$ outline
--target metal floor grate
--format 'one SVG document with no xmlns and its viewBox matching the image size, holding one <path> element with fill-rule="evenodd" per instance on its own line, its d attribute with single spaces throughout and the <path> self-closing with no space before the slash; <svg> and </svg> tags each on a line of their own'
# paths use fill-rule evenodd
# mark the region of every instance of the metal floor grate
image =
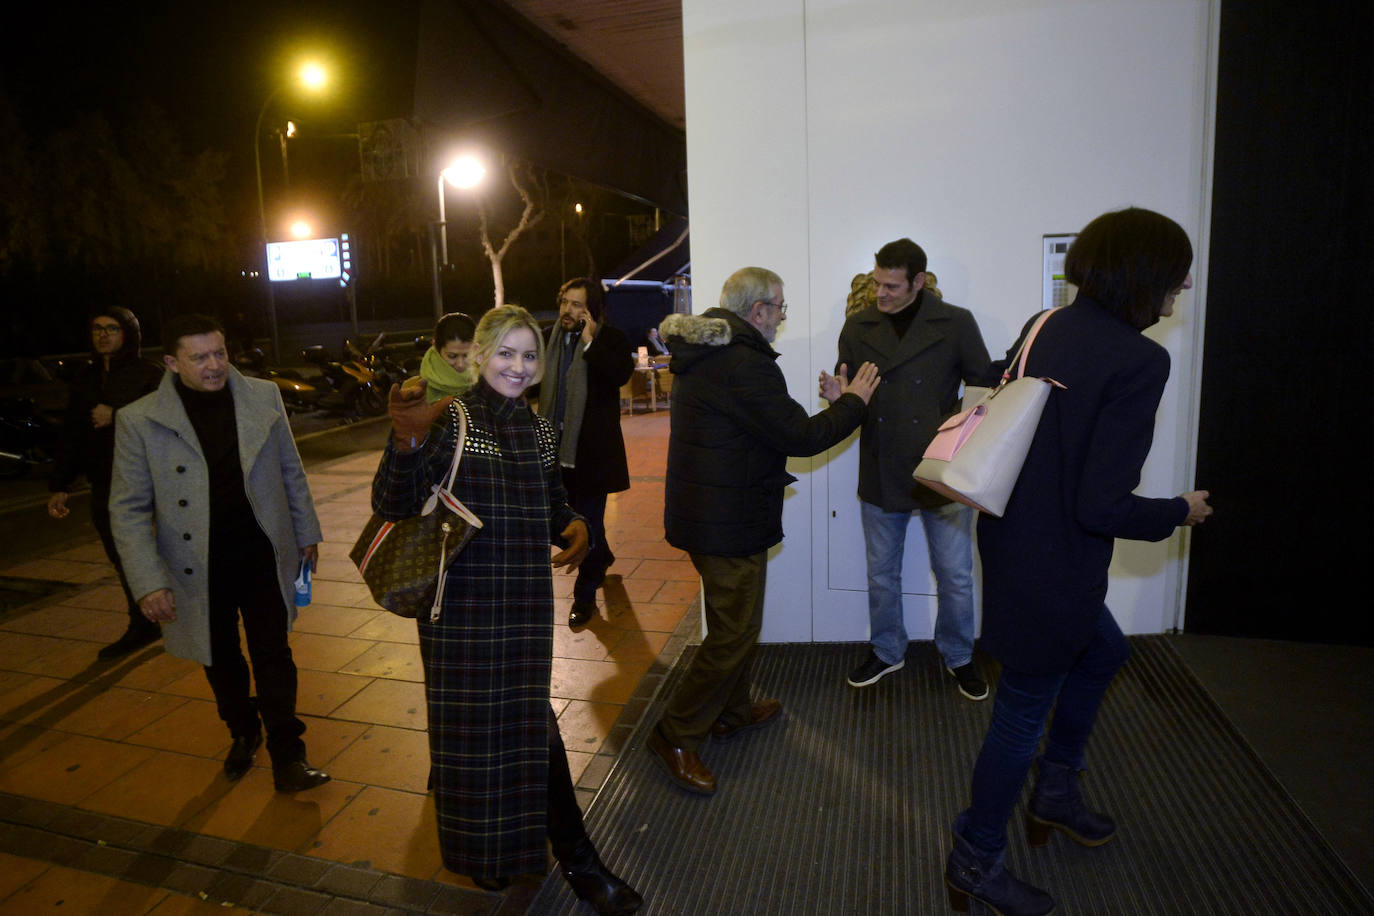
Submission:
<svg viewBox="0 0 1374 916">
<path fill-rule="evenodd" d="M 830 644 L 760 646 L 755 669 L 755 689 L 783 700 L 785 720 L 726 744 L 705 746 L 701 755 L 720 781 L 713 798 L 692 796 L 671 785 L 644 752 L 642 742 L 690 654 L 680 659 L 587 816 L 588 829 L 607 863 L 645 896 L 644 916 L 746 914 L 902 916 L 949 912 L 942 881 L 950 823 L 967 798 L 969 776 L 992 705 L 962 700 L 929 643 L 913 644 L 905 669 L 862 691 L 848 687 L 844 677 L 866 647 Z M 1096 849 L 1080 848 L 1057 833 L 1048 848 L 1028 850 L 1017 810 L 1010 828 L 1009 865 L 1023 878 L 1049 890 L 1059 903 L 1056 914 L 1246 914 L 1374 914 L 1374 902 L 1210 699 L 1164 637 L 1132 637 L 1133 657 L 1109 691 L 1090 747 L 1084 789 L 1090 802 L 1113 815 L 1122 827 L 1115 841 Z M 590 914 L 555 872 L 527 910 L 537 916 Z"/>
</svg>

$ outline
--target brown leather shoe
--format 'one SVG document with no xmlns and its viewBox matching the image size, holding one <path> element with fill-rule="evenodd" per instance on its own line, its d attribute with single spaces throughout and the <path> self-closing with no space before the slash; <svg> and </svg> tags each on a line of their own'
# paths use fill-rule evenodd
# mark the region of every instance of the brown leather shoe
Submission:
<svg viewBox="0 0 1374 916">
<path fill-rule="evenodd" d="M 695 752 L 671 745 L 655 726 L 646 743 L 646 747 L 655 761 L 661 766 L 672 781 L 683 789 L 697 794 L 710 795 L 716 791 L 716 780 Z"/>
<path fill-rule="evenodd" d="M 723 719 L 719 719 L 710 727 L 713 740 L 726 741 L 745 731 L 763 726 L 775 721 L 782 708 L 780 701 L 771 697 L 752 703 L 750 721 L 732 726 Z"/>
</svg>

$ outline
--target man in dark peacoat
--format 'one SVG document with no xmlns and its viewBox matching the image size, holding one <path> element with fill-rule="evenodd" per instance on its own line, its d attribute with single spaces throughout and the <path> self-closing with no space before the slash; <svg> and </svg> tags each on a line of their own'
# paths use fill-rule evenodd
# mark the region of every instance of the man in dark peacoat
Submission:
<svg viewBox="0 0 1374 916">
<path fill-rule="evenodd" d="M 782 540 L 781 518 L 785 487 L 795 480 L 785 469 L 788 456 L 813 456 L 840 441 L 859 425 L 877 382 L 876 368 L 865 364 L 845 386 L 832 379 L 824 393 L 831 406 L 813 417 L 789 395 L 771 343 L 786 312 L 781 278 L 762 268 L 742 268 L 725 281 L 720 307 L 698 316 L 669 315 L 660 327 L 671 351 L 675 383 L 665 491 L 665 527 L 668 543 L 687 551 L 702 579 L 707 635 L 646 744 L 674 784 L 701 795 L 715 792 L 715 779 L 696 752 L 708 734 L 718 741 L 776 719 L 782 705 L 775 699 L 750 702 L 750 665 L 761 629 L 767 550 Z"/>
<path fill-rule="evenodd" d="M 960 383 L 984 384 L 990 360 L 976 322 L 969 311 L 946 303 L 932 290 L 924 289 L 926 258 L 923 249 L 907 238 L 884 245 L 875 256 L 876 304 L 848 316 L 839 337 L 837 374 L 863 361 L 876 362 L 884 380 L 872 403 L 860 437 L 858 490 L 866 551 L 871 652 L 847 678 L 850 686 L 865 687 L 902 668 L 909 641 L 903 618 L 902 564 L 907 527 L 913 513 L 920 514 L 937 589 L 936 647 L 964 697 L 983 700 L 989 691 L 972 660 L 975 623 L 972 566 L 972 509 L 950 501 L 914 481 L 911 475 L 943 418 L 955 411 Z"/>
<path fill-rule="evenodd" d="M 627 336 L 606 321 L 604 295 L 599 283 L 589 278 L 577 278 L 567 281 L 559 291 L 559 322 L 550 330 L 546 350 L 547 367 L 539 392 L 539 414 L 552 423 L 560 436 L 560 463 L 569 505 L 589 522 L 592 546 L 578 571 L 568 625 L 575 627 L 585 626 L 597 613 L 596 593 L 615 558 L 608 543 L 604 522 L 608 494 L 629 489 L 628 465 L 620 423 L 619 391 L 635 371 Z"/>
</svg>

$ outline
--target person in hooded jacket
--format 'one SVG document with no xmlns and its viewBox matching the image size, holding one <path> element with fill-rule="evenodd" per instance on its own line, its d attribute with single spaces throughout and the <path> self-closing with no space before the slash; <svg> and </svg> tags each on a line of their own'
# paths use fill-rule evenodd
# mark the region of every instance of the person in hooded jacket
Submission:
<svg viewBox="0 0 1374 916">
<path fill-rule="evenodd" d="M 126 598 L 129 621 L 126 631 L 118 640 L 97 652 L 100 659 L 116 658 L 138 650 L 160 638 L 160 627 L 145 617 L 131 592 L 113 538 L 108 507 L 114 450 L 115 414 L 119 409 L 156 389 L 163 375 L 163 368 L 141 356 L 141 331 L 138 319 L 129 309 L 113 306 L 91 312 L 89 323 L 92 360 L 73 380 L 61 430 L 57 459 L 49 484 L 51 494 L 46 511 L 55 519 L 64 519 L 71 513 L 67 504 L 75 481 L 84 474 L 91 488 L 90 515 L 108 558 L 114 566 Z"/>
<path fill-rule="evenodd" d="M 814 456 L 842 440 L 861 424 L 878 379 L 876 366 L 866 362 L 853 377 L 822 375 L 821 393 L 831 406 L 814 417 L 789 396 L 772 342 L 787 311 L 781 277 L 769 270 L 752 266 L 733 273 L 724 283 L 719 306 L 698 316 L 671 314 L 659 326 L 671 352 L 670 370 L 675 374 L 665 492 L 665 530 L 668 543 L 687 551 L 702 579 L 707 635 L 646 743 L 654 759 L 678 787 L 699 794 L 714 794 L 716 781 L 697 753 L 704 739 L 729 740 L 741 732 L 776 721 L 782 705 L 775 698 L 750 702 L 750 669 L 762 623 L 767 551 L 783 538 L 781 519 L 784 491 L 795 479 L 786 470 L 786 458 Z"/>
</svg>

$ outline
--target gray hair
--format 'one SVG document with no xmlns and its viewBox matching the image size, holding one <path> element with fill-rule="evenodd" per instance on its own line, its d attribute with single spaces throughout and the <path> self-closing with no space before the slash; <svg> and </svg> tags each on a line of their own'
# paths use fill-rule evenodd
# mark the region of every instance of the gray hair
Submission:
<svg viewBox="0 0 1374 916">
<path fill-rule="evenodd" d="M 539 360 L 532 384 L 539 382 L 543 376 L 546 360 L 542 333 L 537 320 L 526 310 L 520 306 L 507 304 L 494 308 L 483 315 L 477 325 L 474 336 L 474 361 L 480 369 L 509 333 L 522 327 L 532 330 L 539 352 Z"/>
<path fill-rule="evenodd" d="M 736 271 L 724 283 L 720 299 L 720 307 L 734 313 L 740 317 L 747 319 L 754 303 L 760 301 L 770 301 L 774 294 L 773 287 L 780 289 L 784 286 L 781 277 L 771 270 L 759 267 L 747 267 Z"/>
</svg>

